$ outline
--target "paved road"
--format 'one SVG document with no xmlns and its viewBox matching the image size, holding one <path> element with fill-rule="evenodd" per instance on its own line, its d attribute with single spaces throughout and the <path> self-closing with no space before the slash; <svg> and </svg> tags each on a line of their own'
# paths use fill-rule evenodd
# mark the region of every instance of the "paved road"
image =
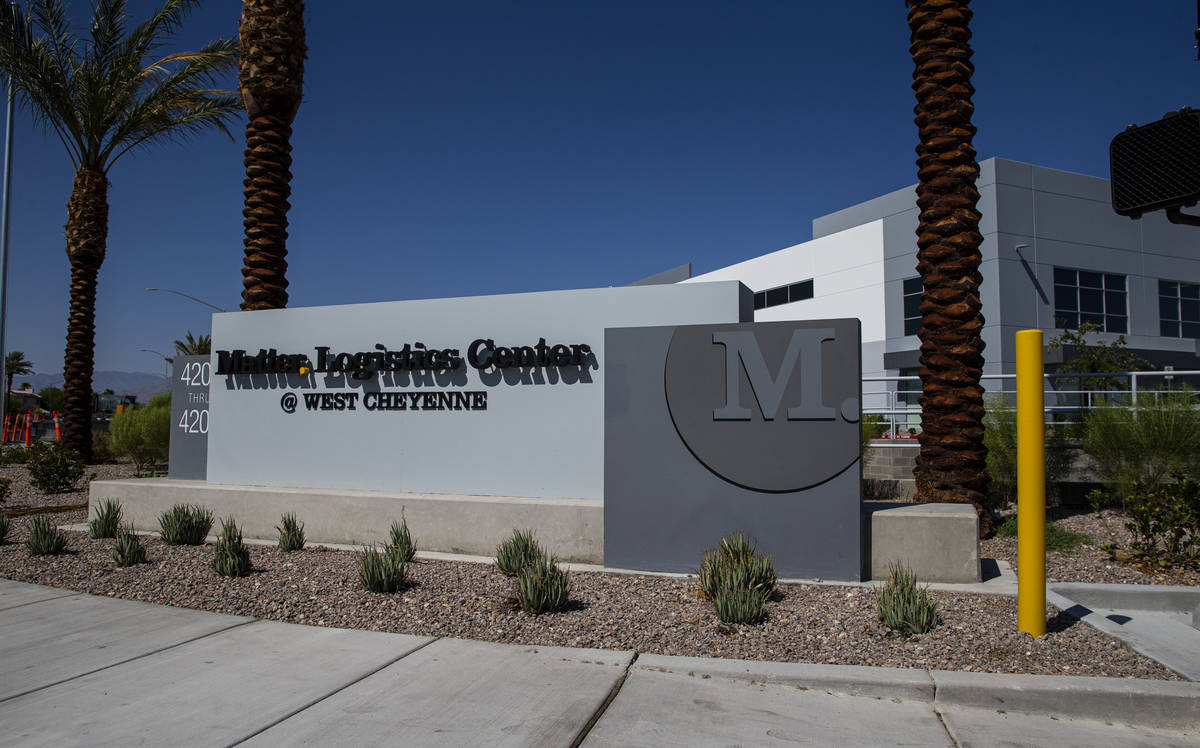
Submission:
<svg viewBox="0 0 1200 748">
<path fill-rule="evenodd" d="M 680 658 L 595 650 L 521 646 L 294 625 L 125 601 L 0 580 L 0 745 L 333 745 L 500 746 L 913 745 L 1200 746 L 1200 685 L 1107 679 L 1012 676 Z"/>
</svg>

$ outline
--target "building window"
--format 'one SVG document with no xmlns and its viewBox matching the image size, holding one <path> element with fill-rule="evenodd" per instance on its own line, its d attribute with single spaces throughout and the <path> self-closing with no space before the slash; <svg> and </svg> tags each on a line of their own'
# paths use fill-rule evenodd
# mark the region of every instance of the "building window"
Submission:
<svg viewBox="0 0 1200 748">
<path fill-rule="evenodd" d="M 1116 333 L 1127 333 L 1128 327 L 1126 277 L 1121 275 L 1055 267 L 1054 272 L 1054 299 L 1056 323 L 1064 329 L 1078 329 L 1081 324 L 1092 324 L 1100 331 Z"/>
<path fill-rule="evenodd" d="M 1176 337 L 1200 339 L 1200 285 L 1191 283 L 1159 280 L 1160 334 L 1165 337 Z"/>
<path fill-rule="evenodd" d="M 754 309 L 757 310 L 813 298 L 814 293 L 813 286 L 813 279 L 803 281 L 760 291 L 754 294 Z"/>
<path fill-rule="evenodd" d="M 903 280 L 904 335 L 917 335 L 921 327 L 921 314 L 919 308 L 922 299 L 923 285 L 920 276 Z"/>
</svg>

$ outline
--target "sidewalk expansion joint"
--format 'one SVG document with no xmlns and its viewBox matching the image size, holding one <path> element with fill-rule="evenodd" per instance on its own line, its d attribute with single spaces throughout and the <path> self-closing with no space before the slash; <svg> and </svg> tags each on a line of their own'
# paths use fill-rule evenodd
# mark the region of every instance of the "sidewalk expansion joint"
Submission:
<svg viewBox="0 0 1200 748">
<path fill-rule="evenodd" d="M 0 607 L 0 611 L 6 611 L 37 604 L 67 599 L 73 597 L 77 597 L 86 593 L 72 591 L 71 594 L 20 603 L 6 607 Z"/>
<path fill-rule="evenodd" d="M 945 731 L 952 744 L 957 748 L 961 748 L 961 744 L 954 736 L 946 722 L 941 712 L 935 707 L 931 707 L 939 723 Z"/>
<path fill-rule="evenodd" d="M 148 657 L 216 635 L 224 633 L 236 628 L 256 622 L 256 618 L 245 621 L 238 622 L 217 630 L 209 632 L 146 652 L 78 674 L 16 694 L 6 697 L 0 698 L 0 704 L 21 697 L 28 694 L 43 690 L 99 672 L 116 667 Z"/>
<path fill-rule="evenodd" d="M 613 686 L 605 699 L 589 720 L 583 727 L 569 748 L 578 748 L 586 738 L 595 725 L 604 714 L 623 686 L 639 656 L 638 652 L 634 651 L 632 656 L 623 673 Z"/>
<path fill-rule="evenodd" d="M 398 656 L 393 658 L 366 672 L 336 687 L 327 693 L 312 700 L 285 714 L 262 727 L 228 744 L 228 748 L 239 745 L 265 732 L 304 711 L 320 703 L 370 677 L 405 658 L 444 638 L 440 637 L 430 637 L 430 640 Z"/>
</svg>

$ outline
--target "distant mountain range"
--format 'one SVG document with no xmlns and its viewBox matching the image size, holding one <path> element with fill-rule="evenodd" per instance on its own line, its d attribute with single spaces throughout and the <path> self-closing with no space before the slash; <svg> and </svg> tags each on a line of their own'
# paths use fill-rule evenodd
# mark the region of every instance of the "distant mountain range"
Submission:
<svg viewBox="0 0 1200 748">
<path fill-rule="evenodd" d="M 135 395 L 139 403 L 148 402 L 153 395 L 168 390 L 167 380 L 163 377 L 141 372 L 99 371 L 93 374 L 93 391 L 100 392 L 110 389 L 121 395 Z M 14 387 L 19 389 L 22 383 L 29 382 L 36 392 L 48 387 L 63 387 L 63 378 L 61 374 L 35 374 L 25 376 L 19 376 L 14 379 Z"/>
</svg>

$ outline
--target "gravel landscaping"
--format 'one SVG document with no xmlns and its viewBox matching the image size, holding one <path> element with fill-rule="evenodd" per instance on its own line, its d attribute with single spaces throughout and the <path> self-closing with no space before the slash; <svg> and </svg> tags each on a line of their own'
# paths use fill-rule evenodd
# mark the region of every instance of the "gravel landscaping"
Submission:
<svg viewBox="0 0 1200 748">
<path fill-rule="evenodd" d="M 398 594 L 382 595 L 362 591 L 358 578 L 358 553 L 310 547 L 288 555 L 271 546 L 250 546 L 252 574 L 229 580 L 212 571 L 212 547 L 168 547 L 155 537 L 143 537 L 150 563 L 118 570 L 111 559 L 113 540 L 93 540 L 80 532 L 69 532 L 66 554 L 31 558 L 23 546 L 28 518 L 14 517 L 7 544 L 0 545 L 0 577 L 97 594 L 303 624 L 355 628 L 525 644 L 591 647 L 673 655 L 1015 673 L 1096 675 L 1176 680 L 1175 674 L 1082 623 L 1051 608 L 1048 636 L 1035 640 L 1016 631 L 1016 603 L 1012 597 L 935 592 L 942 623 L 928 634 L 905 638 L 891 633 L 876 620 L 874 592 L 857 586 L 781 584 L 764 623 L 752 627 L 720 624 L 709 602 L 698 595 L 696 579 L 572 572 L 570 606 L 562 613 L 533 616 L 519 610 L 512 580 L 496 573 L 489 564 L 421 559 L 409 566 L 410 584 Z M 1138 581 L 1120 564 L 1093 548 L 1070 554 L 1052 554 L 1050 578 L 1077 581 Z M 24 467 L 4 466 L 0 474 L 13 478 L 13 491 L 3 509 L 85 502 L 85 492 L 39 497 L 23 482 Z M 1015 540 L 985 540 L 984 556 L 1015 560 Z M 101 477 L 129 477 L 129 466 L 95 466 Z M 82 511 L 53 514 L 58 524 L 85 521 Z M 412 528 L 419 547 L 421 528 Z"/>
</svg>

